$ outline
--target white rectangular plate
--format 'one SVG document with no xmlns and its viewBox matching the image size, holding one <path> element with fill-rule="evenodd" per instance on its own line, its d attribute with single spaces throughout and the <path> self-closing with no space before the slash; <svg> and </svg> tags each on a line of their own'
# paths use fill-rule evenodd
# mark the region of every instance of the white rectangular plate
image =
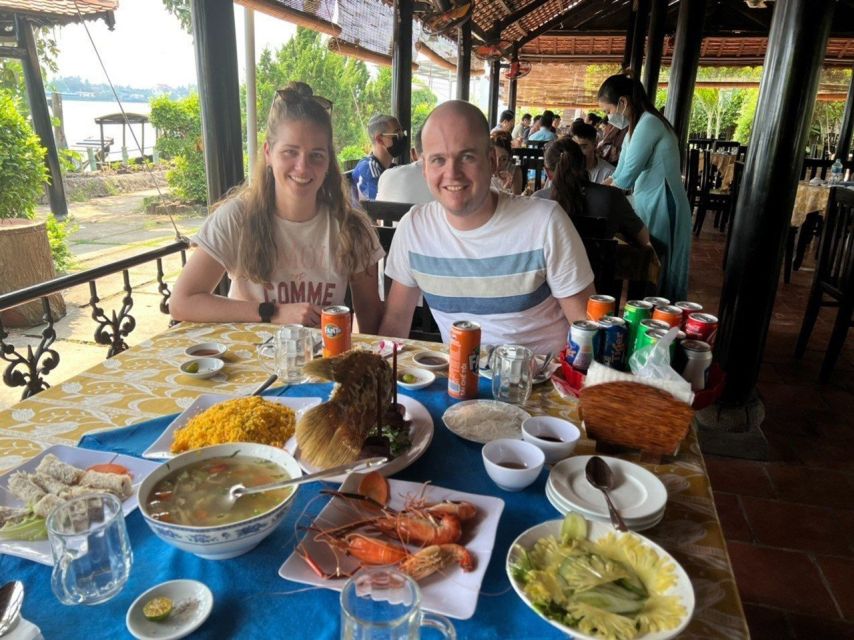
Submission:
<svg viewBox="0 0 854 640">
<path fill-rule="evenodd" d="M 0 506 L 20 507 L 24 504 L 8 491 L 8 480 L 11 473 L 18 471 L 34 472 L 43 457 L 50 453 L 64 462 L 79 468 L 85 469 L 95 464 L 116 463 L 125 466 L 132 473 L 133 494 L 123 502 L 123 512 L 126 517 L 138 506 L 138 489 L 143 480 L 160 465 L 158 463 L 112 452 L 92 450 L 64 445 L 53 445 L 28 461 L 0 476 Z M 0 552 L 34 561 L 49 566 L 53 565 L 51 550 L 49 540 L 32 541 L 0 540 Z"/>
<path fill-rule="evenodd" d="M 466 493 L 431 485 L 391 479 L 390 483 L 391 497 L 389 507 L 401 510 L 407 497 L 419 497 L 424 491 L 424 499 L 430 503 L 446 500 L 468 501 L 477 507 L 478 513 L 475 522 L 464 524 L 464 535 L 461 541 L 473 556 L 476 562 L 474 571 L 464 574 L 457 565 L 451 565 L 443 570 L 419 582 L 422 592 L 422 603 L 425 610 L 459 619 L 468 619 L 474 615 L 482 582 L 493 551 L 498 523 L 504 507 L 504 501 L 498 498 L 476 494 Z M 285 579 L 339 591 L 344 587 L 345 579 L 326 580 L 318 576 L 296 553 L 292 553 L 280 568 L 279 575 Z M 334 503 L 341 498 L 333 498 L 316 517 L 315 525 L 328 529 L 352 521 L 352 509 L 340 508 Z M 302 541 L 312 557 L 323 558 L 328 556 L 325 545 L 312 539 L 311 533 Z M 351 474 L 341 486 L 341 491 L 354 492 L 358 486 L 363 474 Z"/>
<path fill-rule="evenodd" d="M 145 458 L 165 460 L 176 456 L 170 450 L 175 430 L 184 426 L 193 417 L 218 403 L 233 399 L 239 396 L 204 394 L 199 397 L 170 423 L 155 442 L 142 453 Z M 321 403 L 322 399 L 317 397 L 303 398 L 299 397 L 265 396 L 264 399 L 289 407 L 295 411 L 298 421 L 304 411 Z"/>
</svg>

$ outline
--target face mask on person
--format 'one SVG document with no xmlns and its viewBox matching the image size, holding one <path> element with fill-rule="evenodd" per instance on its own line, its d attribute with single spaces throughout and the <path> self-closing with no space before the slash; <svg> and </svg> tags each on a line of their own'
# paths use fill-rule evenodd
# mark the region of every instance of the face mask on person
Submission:
<svg viewBox="0 0 854 640">
<path fill-rule="evenodd" d="M 625 113 L 625 107 L 622 114 L 618 110 L 608 116 L 608 120 L 611 125 L 621 130 L 629 126 L 630 122 Z"/>
<path fill-rule="evenodd" d="M 404 133 L 397 133 L 395 136 L 391 145 L 386 148 L 392 157 L 396 157 L 402 154 L 406 150 L 407 135 Z"/>
</svg>

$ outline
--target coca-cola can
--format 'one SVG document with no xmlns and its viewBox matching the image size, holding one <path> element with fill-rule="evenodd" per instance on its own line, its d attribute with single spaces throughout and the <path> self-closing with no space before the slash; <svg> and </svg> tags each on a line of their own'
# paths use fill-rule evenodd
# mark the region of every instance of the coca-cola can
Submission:
<svg viewBox="0 0 854 640">
<path fill-rule="evenodd" d="M 691 313 L 686 321 L 684 329 L 688 339 L 699 340 L 712 345 L 716 336 L 719 322 L 717 317 L 706 313 Z"/>
</svg>

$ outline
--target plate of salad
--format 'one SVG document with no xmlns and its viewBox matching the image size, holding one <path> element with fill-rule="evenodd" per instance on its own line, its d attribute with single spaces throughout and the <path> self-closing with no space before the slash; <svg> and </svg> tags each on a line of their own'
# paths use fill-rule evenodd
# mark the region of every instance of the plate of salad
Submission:
<svg viewBox="0 0 854 640">
<path fill-rule="evenodd" d="M 511 546 L 506 560 L 506 570 L 512 586 L 521 599 L 538 615 L 550 624 L 580 640 L 664 640 L 678 636 L 691 620 L 695 604 L 694 591 L 686 572 L 673 557 L 658 545 L 634 532 L 619 533 L 609 524 L 588 521 L 571 511 L 564 519 L 544 522 L 522 533 Z"/>
</svg>

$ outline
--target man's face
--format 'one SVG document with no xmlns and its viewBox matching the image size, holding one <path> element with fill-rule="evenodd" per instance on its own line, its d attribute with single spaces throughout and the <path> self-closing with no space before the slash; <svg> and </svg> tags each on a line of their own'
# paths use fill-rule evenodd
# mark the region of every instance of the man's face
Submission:
<svg viewBox="0 0 854 640">
<path fill-rule="evenodd" d="M 571 139 L 578 144 L 588 161 L 594 160 L 595 151 L 595 147 L 592 141 L 588 139 L 579 137 L 574 135 Z"/>
<path fill-rule="evenodd" d="M 510 119 L 512 120 L 507 120 L 503 122 L 503 129 L 508 132 L 512 131 L 515 125 L 515 119 Z"/>
<path fill-rule="evenodd" d="M 425 179 L 431 192 L 449 214 L 464 217 L 480 212 L 489 198 L 491 176 L 495 168 L 495 156 L 491 151 L 489 139 L 485 134 L 476 131 L 465 116 L 452 111 L 444 111 L 431 117 L 422 134 L 423 158 Z"/>
<path fill-rule="evenodd" d="M 522 123 L 525 127 L 529 127 L 531 124 L 531 118 L 523 118 Z"/>
</svg>

